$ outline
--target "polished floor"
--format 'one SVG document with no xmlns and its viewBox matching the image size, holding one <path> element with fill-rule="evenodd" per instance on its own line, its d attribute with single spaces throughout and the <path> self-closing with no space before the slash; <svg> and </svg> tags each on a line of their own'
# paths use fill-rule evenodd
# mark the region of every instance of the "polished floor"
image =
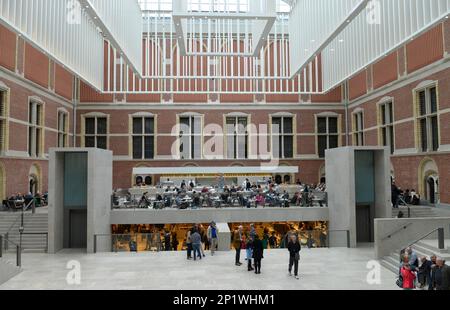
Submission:
<svg viewBox="0 0 450 310">
<path fill-rule="evenodd" d="M 239 267 L 234 266 L 234 252 L 218 253 L 212 258 L 207 251 L 207 257 L 199 261 L 186 261 L 184 252 L 138 253 L 114 253 L 90 255 L 83 254 L 77 251 L 65 251 L 56 255 L 36 254 L 23 254 L 23 271 L 17 276 L 1 286 L 0 290 L 17 289 L 48 289 L 52 290 L 61 289 L 75 290 L 82 289 L 130 290 L 135 289 L 217 290 L 253 289 L 260 290 L 364 290 L 397 289 L 395 275 L 382 266 L 380 272 L 381 283 L 372 285 L 367 282 L 367 265 L 373 256 L 373 247 L 365 247 L 356 249 L 302 249 L 300 269 L 300 281 L 288 276 L 287 268 L 287 250 L 273 250 L 265 252 L 265 258 L 262 263 L 262 274 L 258 275 L 247 271 L 246 264 Z M 79 261 L 81 269 L 81 284 L 70 285 L 66 280 L 69 270 L 66 265 L 72 260 Z"/>
</svg>

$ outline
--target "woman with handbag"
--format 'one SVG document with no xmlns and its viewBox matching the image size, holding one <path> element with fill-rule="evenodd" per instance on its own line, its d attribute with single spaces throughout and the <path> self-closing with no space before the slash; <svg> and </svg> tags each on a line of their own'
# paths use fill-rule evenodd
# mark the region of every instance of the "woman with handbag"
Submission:
<svg viewBox="0 0 450 310">
<path fill-rule="evenodd" d="M 290 254 L 289 265 L 289 275 L 292 276 L 292 268 L 294 265 L 294 275 L 297 280 L 299 280 L 298 273 L 299 262 L 300 258 L 300 254 L 301 246 L 296 235 L 292 234 L 288 243 L 287 248 Z"/>
</svg>

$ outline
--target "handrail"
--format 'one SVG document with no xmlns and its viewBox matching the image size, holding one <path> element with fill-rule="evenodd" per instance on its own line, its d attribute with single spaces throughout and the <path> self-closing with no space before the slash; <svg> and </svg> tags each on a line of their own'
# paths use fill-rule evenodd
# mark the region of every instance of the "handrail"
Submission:
<svg viewBox="0 0 450 310">
<path fill-rule="evenodd" d="M 2 235 L 0 235 L 0 259 L 3 255 L 3 242 L 5 242 L 5 250 L 7 250 L 7 246 L 8 242 L 11 243 L 16 246 L 16 263 L 17 267 L 21 267 L 21 250 L 22 252 L 20 245 L 18 245 Z"/>
<path fill-rule="evenodd" d="M 411 222 L 407 224 L 402 226 L 402 227 L 387 235 L 386 237 L 382 238 L 382 242 L 383 241 L 387 239 L 390 239 L 392 236 L 406 229 L 413 224 Z"/>
<path fill-rule="evenodd" d="M 22 216 L 22 214 L 19 214 L 16 218 L 13 223 L 9 228 L 6 233 L 6 234 L 10 234 L 9 233 L 17 222 Z M 30 206 L 33 202 L 34 204 L 34 197 L 28 204 L 28 205 L 22 207 L 22 211 L 27 210 Z"/>
<path fill-rule="evenodd" d="M 430 232 L 416 240 L 407 246 L 407 247 L 405 248 L 410 247 L 422 240 L 429 236 L 435 232 L 440 230 L 444 228 L 441 227 L 437 227 L 439 228 L 436 228 Z"/>
</svg>

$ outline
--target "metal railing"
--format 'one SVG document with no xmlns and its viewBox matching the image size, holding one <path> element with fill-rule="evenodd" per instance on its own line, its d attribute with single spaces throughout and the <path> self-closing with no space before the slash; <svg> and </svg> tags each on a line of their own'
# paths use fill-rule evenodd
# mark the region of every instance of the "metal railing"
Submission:
<svg viewBox="0 0 450 310">
<path fill-rule="evenodd" d="M 21 246 L 11 241 L 7 238 L 1 235 L 0 236 L 0 258 L 3 257 L 3 250 L 4 248 L 6 252 L 8 249 L 8 243 L 9 243 L 13 244 L 16 248 L 16 265 L 17 267 L 21 267 L 21 253 L 22 251 Z"/>
<path fill-rule="evenodd" d="M 384 241 L 384 240 L 392 238 L 393 235 L 395 235 L 400 232 L 407 229 L 408 227 L 412 225 L 412 223 L 406 223 L 408 224 L 404 225 L 401 227 L 397 229 L 393 232 L 387 235 L 386 237 L 382 238 L 382 241 Z"/>
<path fill-rule="evenodd" d="M 24 232 L 20 234 L 24 236 L 28 235 L 33 236 L 45 236 L 46 241 L 45 244 L 45 253 L 48 253 L 48 232 Z M 22 249 L 26 249 L 25 248 L 21 245 Z M 19 243 L 21 244 L 21 242 Z"/>
<path fill-rule="evenodd" d="M 409 244 L 406 248 L 410 247 L 416 244 L 424 239 L 428 237 L 432 234 L 436 232 L 438 232 L 438 249 L 440 250 L 444 250 L 445 248 L 445 235 L 444 228 L 440 227 L 434 229 L 430 232 L 424 235 L 417 239 L 413 242 Z"/>
</svg>

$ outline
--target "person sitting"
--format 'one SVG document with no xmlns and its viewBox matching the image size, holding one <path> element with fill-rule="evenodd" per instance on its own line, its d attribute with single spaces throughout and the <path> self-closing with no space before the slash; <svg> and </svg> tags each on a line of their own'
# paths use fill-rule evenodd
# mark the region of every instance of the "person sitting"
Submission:
<svg viewBox="0 0 450 310">
<path fill-rule="evenodd" d="M 403 196 L 404 201 L 408 204 L 411 204 L 411 199 L 410 190 L 408 189 L 407 188 Z"/>
<path fill-rule="evenodd" d="M 420 205 L 420 194 L 419 196 L 413 188 L 410 193 L 411 197 L 411 204 L 414 205 Z"/>
<path fill-rule="evenodd" d="M 24 202 L 25 206 L 29 206 L 33 199 L 33 196 L 31 192 L 28 192 L 24 197 Z"/>
<path fill-rule="evenodd" d="M 259 192 L 255 198 L 256 207 L 257 206 L 261 205 L 264 206 L 265 200 L 264 201 L 264 196 L 260 193 Z"/>
<path fill-rule="evenodd" d="M 35 207 L 37 208 L 42 206 L 42 203 L 43 199 L 41 194 L 38 190 L 38 193 L 37 191 L 34 197 L 35 203 Z"/>
</svg>

